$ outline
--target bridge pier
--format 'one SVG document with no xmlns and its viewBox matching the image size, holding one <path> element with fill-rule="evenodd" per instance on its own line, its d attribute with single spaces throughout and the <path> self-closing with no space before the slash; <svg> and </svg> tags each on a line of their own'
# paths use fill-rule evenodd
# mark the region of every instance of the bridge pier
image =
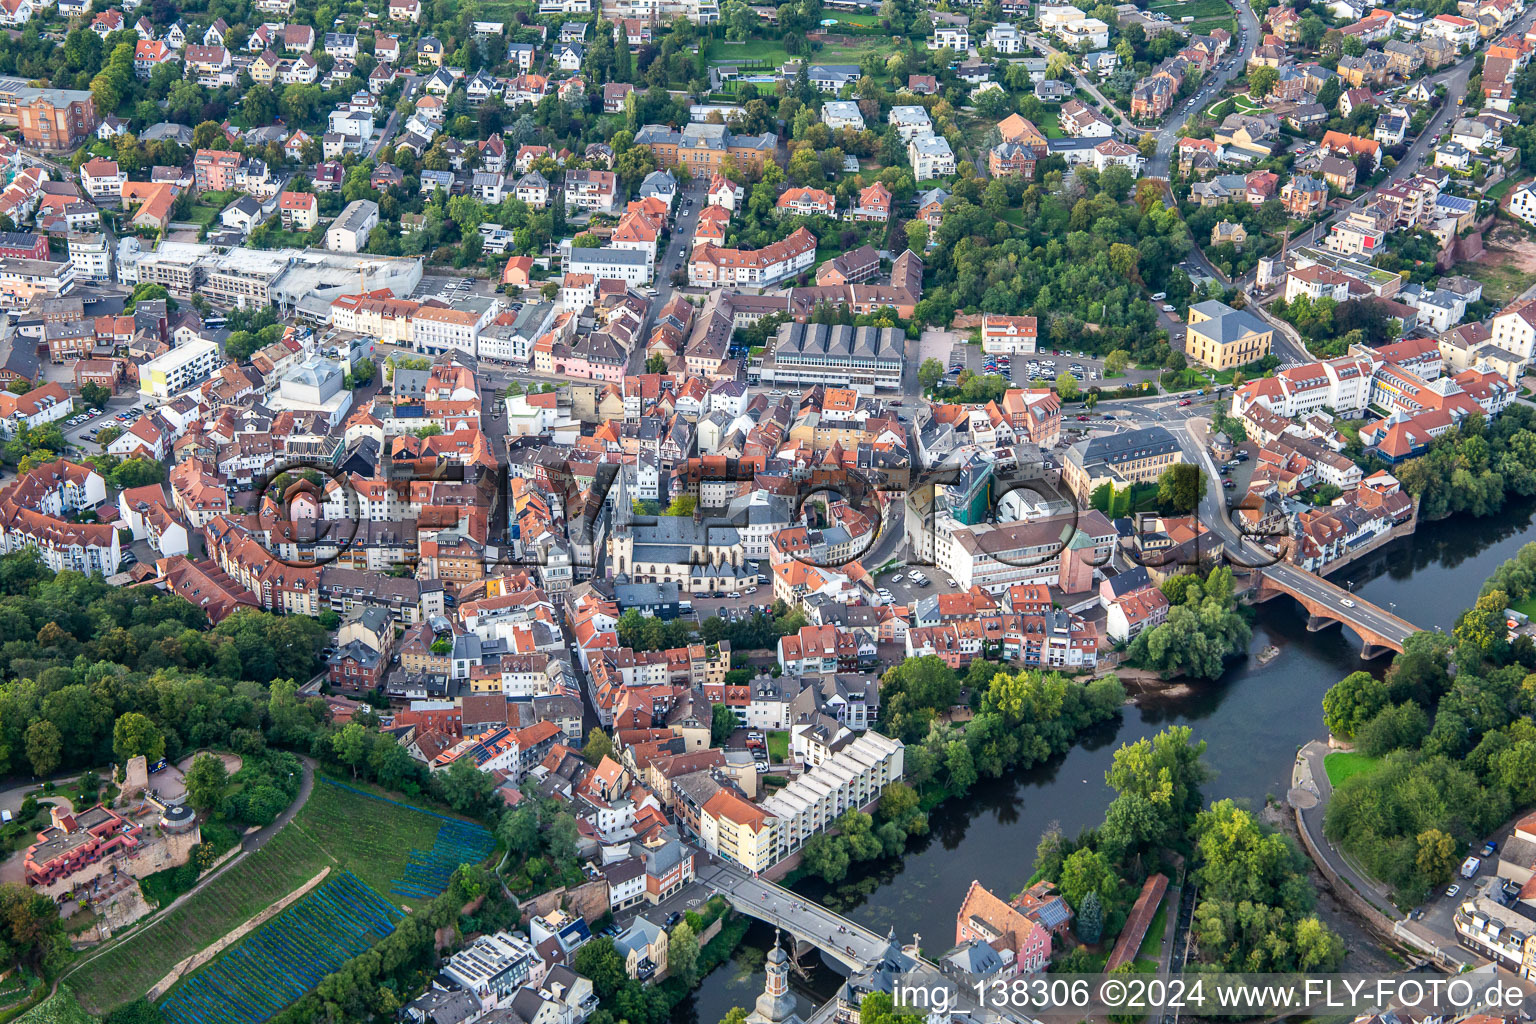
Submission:
<svg viewBox="0 0 1536 1024">
<path fill-rule="evenodd" d="M 1371 660 L 1383 655 L 1395 653 L 1394 649 L 1388 646 L 1365 641 L 1362 645 L 1362 649 L 1361 656 L 1363 660 Z"/>
<path fill-rule="evenodd" d="M 1322 616 L 1315 614 L 1309 614 L 1306 626 L 1307 632 L 1318 632 L 1331 626 L 1337 625 L 1341 625 L 1341 620 L 1330 616 Z"/>
</svg>

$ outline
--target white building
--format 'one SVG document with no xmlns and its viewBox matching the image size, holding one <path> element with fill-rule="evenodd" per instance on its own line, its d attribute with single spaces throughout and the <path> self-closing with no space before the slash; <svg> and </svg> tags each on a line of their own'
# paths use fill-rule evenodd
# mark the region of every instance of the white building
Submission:
<svg viewBox="0 0 1536 1024">
<path fill-rule="evenodd" d="M 88 280 L 111 281 L 112 254 L 105 234 L 92 232 L 88 233 L 70 233 L 67 237 L 69 261 L 74 264 L 76 276 Z"/>
<path fill-rule="evenodd" d="M 829 100 L 823 105 L 821 117 L 823 122 L 833 129 L 850 128 L 857 131 L 864 130 L 865 122 L 856 102 L 841 100 Z"/>
<path fill-rule="evenodd" d="M 927 181 L 943 176 L 953 175 L 956 171 L 956 163 L 954 155 L 948 143 L 942 136 L 930 134 L 913 138 L 908 145 L 908 155 L 916 181 Z"/>
<path fill-rule="evenodd" d="M 969 52 L 970 45 L 970 38 L 967 25 L 952 25 L 939 23 L 934 25 L 934 34 L 929 40 L 927 45 L 930 50 L 949 49 L 961 53 Z"/>
<path fill-rule="evenodd" d="M 1536 225 L 1536 181 L 1519 186 L 1511 193 L 1508 205 L 1508 211 L 1513 215 L 1530 224 Z"/>
<path fill-rule="evenodd" d="M 200 383 L 213 373 L 223 362 L 218 345 L 211 341 L 197 338 L 139 365 L 140 393 L 157 398 L 166 399 Z"/>
<path fill-rule="evenodd" d="M 1533 349 L 1536 345 L 1536 304 L 1529 302 L 1517 303 L 1496 314 L 1491 326 L 1491 341 L 1499 347 L 1515 354 L 1527 362 L 1531 361 Z"/>
<path fill-rule="evenodd" d="M 931 119 L 926 108 L 916 105 L 893 106 L 888 116 L 888 121 L 902 141 L 910 143 L 913 139 L 921 135 L 932 134 L 933 128 Z"/>
<path fill-rule="evenodd" d="M 326 230 L 326 249 L 335 252 L 359 252 L 365 247 L 369 235 L 380 219 L 379 205 L 373 201 L 360 199 L 350 203 Z"/>
<path fill-rule="evenodd" d="M 566 260 L 565 273 L 590 275 L 594 281 L 605 280 L 621 280 L 634 287 L 645 287 L 651 283 L 651 260 L 645 252 L 629 249 L 572 247 Z"/>
<path fill-rule="evenodd" d="M 1011 55 L 1023 52 L 1025 48 L 1025 43 L 1023 35 L 1012 23 L 999 23 L 989 29 L 984 38 L 984 46 L 989 46 L 998 53 Z"/>
<path fill-rule="evenodd" d="M 1303 417 L 1326 408 L 1341 416 L 1361 412 L 1368 406 L 1373 369 L 1372 360 L 1356 355 L 1331 360 L 1295 365 L 1276 372 L 1274 376 L 1251 381 L 1234 390 L 1232 400 L 1232 415 L 1239 417 L 1254 404 L 1278 416 L 1293 419 Z"/>
<path fill-rule="evenodd" d="M 879 798 L 886 787 L 902 778 L 904 767 L 904 749 L 902 743 L 872 731 L 866 731 L 762 802 L 761 809 L 773 818 L 772 861 L 777 862 L 800 850 L 811 837 L 827 829 L 844 811 L 861 809 Z"/>
<path fill-rule="evenodd" d="M 478 341 L 482 331 L 499 314 L 500 302 L 493 300 L 480 312 L 470 309 L 435 306 L 421 306 L 412 317 L 412 341 L 418 351 L 434 354 L 454 350 L 478 357 Z"/>
</svg>

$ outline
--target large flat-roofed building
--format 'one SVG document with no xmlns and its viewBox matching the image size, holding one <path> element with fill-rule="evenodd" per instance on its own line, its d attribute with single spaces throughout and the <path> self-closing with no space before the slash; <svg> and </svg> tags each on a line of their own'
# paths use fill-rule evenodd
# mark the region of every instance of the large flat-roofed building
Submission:
<svg viewBox="0 0 1536 1024">
<path fill-rule="evenodd" d="M 60 262 L 26 259 L 0 258 L 0 305 L 11 308 L 29 305 L 37 298 L 52 298 L 68 293 L 75 285 L 75 266 L 68 260 Z"/>
<path fill-rule="evenodd" d="M 594 281 L 619 280 L 636 287 L 643 287 L 650 284 L 652 276 L 652 262 L 643 251 L 610 247 L 595 248 L 572 247 L 566 260 L 565 269 L 567 274 L 590 275 Z"/>
<path fill-rule="evenodd" d="M 142 364 L 139 368 L 141 393 L 159 398 L 168 398 L 199 383 L 213 373 L 222 363 L 218 345 L 205 339 L 194 339 Z"/>
<path fill-rule="evenodd" d="M 1062 481 L 1080 502 L 1086 502 L 1095 488 L 1107 482 L 1119 487 L 1135 483 L 1153 483 L 1169 467 L 1182 461 L 1182 452 L 1176 439 L 1164 427 L 1155 426 L 1135 430 L 1105 435 L 1078 442 L 1069 448 L 1062 464 Z"/>
<path fill-rule="evenodd" d="M 99 124 L 91 91 L 82 90 L 47 89 L 30 86 L 15 79 L 0 80 L 0 123 L 15 124 L 20 130 L 24 144 L 33 148 L 56 151 L 69 150 L 88 140 Z"/>
<path fill-rule="evenodd" d="M 763 355 L 761 367 L 756 372 L 762 383 L 806 386 L 817 384 L 853 389 L 867 393 L 877 388 L 900 389 L 905 361 L 903 333 L 894 328 L 857 327 L 842 325 L 788 323 L 780 326 L 771 350 Z"/>
<path fill-rule="evenodd" d="M 1092 510 L 1081 514 L 1063 514 L 1028 521 L 941 530 L 935 538 L 935 563 L 965 591 L 975 586 L 997 595 L 1020 583 L 1056 586 L 1066 593 L 1085 593 L 1093 588 L 1094 567 L 1107 563 L 1117 539 L 1115 528 L 1102 513 Z"/>
<path fill-rule="evenodd" d="M 293 315 L 301 319 L 317 323 L 329 323 L 332 303 L 341 295 L 356 293 L 363 281 L 370 293 L 386 289 L 398 297 L 409 296 L 418 288 L 423 276 L 423 256 L 396 257 L 308 250 L 284 250 L 292 256 L 286 268 L 269 286 L 269 297 L 281 315 Z"/>
<path fill-rule="evenodd" d="M 1240 367 L 1261 359 L 1270 353 L 1274 330 L 1256 315 L 1246 310 L 1236 310 L 1216 300 L 1209 300 L 1190 307 L 1184 352 L 1188 358 L 1219 370 Z"/>
<path fill-rule="evenodd" d="M 271 303 L 271 286 L 287 269 L 296 250 L 286 249 L 267 251 L 235 247 L 223 254 L 201 260 L 202 279 L 198 290 L 216 305 L 239 308 L 261 308 Z"/>
<path fill-rule="evenodd" d="M 759 136 L 736 135 L 723 125 L 691 123 L 678 130 L 665 125 L 644 125 L 636 135 L 635 144 L 649 147 L 661 167 L 686 166 L 695 176 L 717 172 L 726 157 L 730 156 L 739 164 L 744 162 L 760 166 L 766 161 L 774 158 L 778 144 L 778 138 L 770 132 Z"/>
</svg>

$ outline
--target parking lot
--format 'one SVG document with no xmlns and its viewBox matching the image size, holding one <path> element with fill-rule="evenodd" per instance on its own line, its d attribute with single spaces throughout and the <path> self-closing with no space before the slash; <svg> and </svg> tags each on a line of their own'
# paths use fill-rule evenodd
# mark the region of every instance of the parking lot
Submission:
<svg viewBox="0 0 1536 1024">
<path fill-rule="evenodd" d="M 1032 355 L 990 356 L 979 347 L 959 341 L 953 346 L 947 359 L 945 384 L 954 385 L 960 369 L 983 375 L 994 374 L 1008 377 L 1014 385 L 1022 387 L 1046 387 L 1052 385 L 1061 372 L 1069 372 L 1077 379 L 1082 388 L 1103 387 L 1117 388 L 1127 383 L 1139 383 L 1143 380 L 1155 378 L 1157 372 L 1128 369 L 1119 376 L 1105 380 L 1103 358 L 1085 352 L 1065 350 L 1042 350 Z"/>
<path fill-rule="evenodd" d="M 879 575 L 876 581 L 882 596 L 892 604 L 910 607 L 924 596 L 941 593 L 957 592 L 960 588 L 935 566 L 904 567 Z"/>
</svg>

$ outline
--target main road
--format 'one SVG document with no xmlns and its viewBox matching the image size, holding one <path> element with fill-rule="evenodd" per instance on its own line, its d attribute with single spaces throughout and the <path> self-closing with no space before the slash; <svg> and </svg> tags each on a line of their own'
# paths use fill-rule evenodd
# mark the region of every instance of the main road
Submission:
<svg viewBox="0 0 1536 1024">
<path fill-rule="evenodd" d="M 1433 114 L 1423 130 L 1378 186 L 1377 190 L 1391 186 L 1417 173 L 1428 156 L 1435 141 L 1453 119 L 1465 111 L 1473 111 L 1460 102 L 1464 99 L 1474 64 L 1481 52 L 1475 51 L 1448 69 L 1424 79 L 1432 87 L 1444 85 L 1446 89 L 1445 101 Z M 1370 202 L 1376 189 L 1360 197 L 1354 203 L 1338 208 L 1289 241 L 1288 245 L 1311 245 L 1320 241 L 1334 220 L 1350 211 L 1362 208 Z M 1536 6 L 1515 20 L 1505 34 L 1523 35 L 1536 17 Z M 1251 288 L 1256 271 L 1251 271 L 1236 284 L 1244 290 Z"/>
<path fill-rule="evenodd" d="M 1189 117 L 1204 107 L 1206 101 L 1215 96 L 1234 78 L 1243 73 L 1260 40 L 1260 24 L 1247 0 L 1235 0 L 1232 4 L 1238 26 L 1235 56 L 1228 56 L 1203 80 L 1197 92 L 1175 107 L 1156 130 L 1157 146 L 1155 154 L 1149 159 L 1144 172 L 1145 176 L 1167 179 L 1169 175 L 1171 155 Z"/>
</svg>

